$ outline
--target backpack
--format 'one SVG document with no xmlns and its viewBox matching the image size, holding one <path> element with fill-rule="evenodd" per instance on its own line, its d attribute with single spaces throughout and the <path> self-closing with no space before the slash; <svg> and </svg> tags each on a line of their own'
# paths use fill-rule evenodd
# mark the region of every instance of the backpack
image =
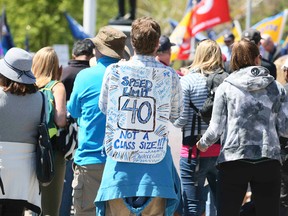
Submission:
<svg viewBox="0 0 288 216">
<path fill-rule="evenodd" d="M 50 184 L 55 174 L 54 163 L 53 151 L 49 136 L 48 131 L 47 125 L 45 119 L 45 99 L 46 101 L 44 94 L 41 92 L 42 98 L 41 120 L 41 121 L 39 125 L 38 126 L 38 143 L 36 146 L 36 174 L 40 184 L 44 186 L 46 186 Z"/>
<path fill-rule="evenodd" d="M 229 74 L 222 69 L 218 69 L 218 70 L 211 74 L 207 74 L 207 89 L 208 93 L 207 98 L 204 103 L 201 109 L 199 110 L 190 100 L 190 107 L 194 109 L 196 113 L 200 116 L 203 121 L 209 125 L 209 123 L 211 119 L 213 107 L 215 93 L 217 88 Z"/>
<path fill-rule="evenodd" d="M 207 98 L 204 103 L 201 109 L 200 110 L 195 106 L 191 100 L 190 101 L 189 106 L 195 111 L 193 114 L 192 119 L 191 136 L 189 136 L 185 137 L 185 130 L 183 130 L 182 135 L 182 144 L 185 145 L 189 146 L 188 159 L 188 163 L 191 163 L 192 151 L 192 147 L 200 140 L 201 136 L 201 118 L 206 124 L 207 122 L 208 126 L 211 119 L 214 100 L 215 93 L 217 88 L 229 74 L 222 69 L 217 69 L 214 73 L 205 75 L 207 76 L 207 87 L 208 93 Z M 197 165 L 195 169 L 195 173 L 199 168 L 199 163 L 197 163 Z M 194 134 L 196 126 L 197 123 L 197 135 Z M 197 148 L 197 158 L 199 158 L 199 151 Z"/>
<path fill-rule="evenodd" d="M 74 156 L 75 150 L 78 146 L 78 142 L 77 135 L 78 127 L 75 119 L 72 118 L 68 112 L 67 113 L 67 123 L 66 127 L 62 128 L 58 128 L 54 122 L 54 112 L 55 107 L 54 96 L 52 92 L 52 88 L 60 81 L 55 80 L 51 80 L 45 87 L 40 90 L 41 91 L 45 94 L 49 102 L 48 104 L 49 106 L 48 112 L 49 114 L 48 122 L 49 134 L 50 138 L 54 137 L 53 138 L 52 140 L 54 145 L 53 146 L 54 150 L 58 150 L 62 153 L 64 158 L 67 160 L 71 160 Z"/>
<path fill-rule="evenodd" d="M 52 88 L 60 81 L 55 80 L 51 80 L 46 86 L 40 89 L 41 93 L 42 91 L 46 97 L 48 101 L 48 109 L 47 118 L 48 118 L 47 122 L 49 134 L 50 138 L 54 137 L 57 133 L 57 127 L 54 121 L 55 105 L 53 92 L 52 94 Z"/>
</svg>

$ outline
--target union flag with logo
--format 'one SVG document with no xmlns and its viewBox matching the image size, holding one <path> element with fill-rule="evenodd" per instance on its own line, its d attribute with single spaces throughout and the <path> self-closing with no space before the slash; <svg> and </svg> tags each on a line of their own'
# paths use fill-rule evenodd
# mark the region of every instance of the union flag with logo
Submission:
<svg viewBox="0 0 288 216">
<path fill-rule="evenodd" d="M 174 30 L 170 36 L 170 41 L 176 44 L 172 49 L 171 61 L 176 59 L 185 60 L 189 58 L 191 46 L 191 38 L 195 36 L 196 34 L 200 32 L 208 29 L 219 24 L 231 21 L 229 10 L 228 0 L 203 0 L 194 7 L 192 8 L 187 12 L 186 12 L 183 18 L 178 25 Z"/>
<path fill-rule="evenodd" d="M 203 0 L 193 8 L 194 14 L 193 12 L 191 25 L 190 30 L 191 28 L 191 36 L 193 36 L 197 33 L 210 28 L 221 23 L 227 22 L 231 20 L 229 11 L 229 7 L 228 0 Z"/>
</svg>

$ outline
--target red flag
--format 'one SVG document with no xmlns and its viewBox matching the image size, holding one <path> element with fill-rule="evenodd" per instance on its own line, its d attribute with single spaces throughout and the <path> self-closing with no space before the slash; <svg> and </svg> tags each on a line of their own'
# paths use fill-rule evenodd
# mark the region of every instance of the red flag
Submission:
<svg viewBox="0 0 288 216">
<path fill-rule="evenodd" d="M 198 4 L 197 4 L 195 8 L 193 8 L 194 13 L 192 15 L 191 32 L 191 36 L 193 36 L 197 33 L 212 27 L 221 23 L 227 22 L 231 20 L 229 12 L 229 9 L 228 0 L 203 0 Z"/>
</svg>

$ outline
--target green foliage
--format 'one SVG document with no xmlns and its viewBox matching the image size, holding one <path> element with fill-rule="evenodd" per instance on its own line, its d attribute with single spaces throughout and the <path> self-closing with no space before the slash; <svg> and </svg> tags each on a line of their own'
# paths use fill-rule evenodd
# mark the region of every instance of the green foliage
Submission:
<svg viewBox="0 0 288 216">
<path fill-rule="evenodd" d="M 24 48 L 24 43 L 26 34 L 29 34 L 29 39 L 30 51 L 35 52 L 45 46 L 51 46 L 54 44 L 73 44 L 73 38 L 68 27 L 68 24 L 63 14 L 64 11 L 67 11 L 77 18 L 82 18 L 83 1 L 73 1 L 73 4 L 67 0 L 62 1 L 54 0 L 39 0 L 35 1 L 31 0 L 2 0 L 0 6 L 4 6 L 6 9 L 7 20 L 16 46 Z"/>
<path fill-rule="evenodd" d="M 0 7 L 5 6 L 8 21 L 13 36 L 14 42 L 16 46 L 24 48 L 25 35 L 29 34 L 30 49 L 33 53 L 45 46 L 51 46 L 54 44 L 67 44 L 71 47 L 74 41 L 63 12 L 66 11 L 78 22 L 82 25 L 83 19 L 83 0 L 22 0 L 0 0 Z M 184 13 L 187 1 L 163 0 L 159 1 L 149 0 L 137 0 L 137 17 L 144 16 L 151 16 L 159 22 L 161 26 L 163 34 L 171 34 L 171 29 L 167 19 L 171 18 L 180 21 Z M 268 0 L 252 0 L 258 4 L 253 9 L 251 24 L 255 23 L 266 17 L 276 14 L 283 10 L 287 7 L 287 0 L 273 0 L 273 4 Z M 101 27 L 107 25 L 110 19 L 117 15 L 118 9 L 117 0 L 96 0 L 98 6 L 95 10 L 97 18 L 96 27 L 96 31 Z M 243 30 L 245 27 L 245 13 L 247 0 L 229 0 L 230 5 L 231 17 L 239 19 Z M 126 4 L 128 12 L 128 0 Z"/>
</svg>

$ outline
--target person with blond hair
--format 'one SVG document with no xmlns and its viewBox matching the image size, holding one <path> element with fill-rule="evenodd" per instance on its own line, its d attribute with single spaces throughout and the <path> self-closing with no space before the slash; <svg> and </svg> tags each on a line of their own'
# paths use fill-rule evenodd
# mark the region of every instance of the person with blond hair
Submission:
<svg viewBox="0 0 288 216">
<path fill-rule="evenodd" d="M 203 120 L 198 117 L 196 107 L 199 111 L 201 109 L 208 95 L 207 82 L 208 76 L 213 76 L 220 82 L 229 75 L 223 70 L 223 63 L 221 49 L 215 41 L 209 39 L 205 39 L 199 43 L 196 49 L 193 62 L 189 67 L 189 73 L 181 78 L 181 82 L 184 102 L 184 109 L 180 117 L 174 122 L 174 126 L 182 128 L 182 144 L 180 162 L 180 174 L 183 192 L 183 197 L 184 215 L 190 215 L 201 216 L 205 211 L 205 204 L 207 197 L 207 187 L 205 187 L 205 180 L 207 179 L 213 195 L 214 201 L 215 203 L 216 193 L 216 179 L 217 171 L 215 167 L 216 160 L 220 150 L 220 142 L 215 140 L 216 144 L 212 145 L 207 152 L 203 153 L 197 152 L 196 143 L 201 135 L 204 133 L 208 126 Z"/>
<path fill-rule="evenodd" d="M 49 115 L 46 116 L 48 120 L 48 128 L 49 134 L 54 152 L 55 166 L 55 175 L 51 183 L 47 186 L 41 186 L 42 200 L 42 215 L 58 216 L 61 202 L 64 181 L 65 169 L 66 165 L 64 157 L 60 150 L 60 146 L 57 142 L 56 134 L 58 129 L 66 126 L 66 93 L 65 88 L 63 84 L 60 80 L 62 72 L 62 68 L 59 64 L 58 57 L 55 50 L 51 47 L 45 47 L 36 52 L 33 58 L 32 70 L 36 78 L 36 84 L 38 87 L 46 96 L 52 92 L 52 98 L 46 98 L 48 99 L 47 103 L 49 104 Z"/>
<path fill-rule="evenodd" d="M 99 102 L 99 109 L 106 114 L 106 127 L 104 145 L 107 158 L 100 187 L 95 201 L 97 216 L 108 215 L 126 216 L 131 214 L 142 215 L 173 215 L 178 206 L 181 192 L 179 178 L 173 162 L 168 136 L 169 132 L 168 123 L 173 122 L 179 117 L 182 109 L 182 99 L 181 88 L 177 74 L 172 68 L 165 65 L 156 60 L 156 53 L 159 46 L 161 31 L 159 24 L 153 19 L 149 17 L 142 17 L 132 22 L 131 39 L 135 54 L 127 61 L 121 61 L 108 67 L 104 77 Z"/>
<path fill-rule="evenodd" d="M 241 41 L 235 42 L 232 49 L 231 66 L 233 71 L 216 90 L 212 116 L 209 127 L 197 144 L 198 149 L 204 152 L 217 140 L 222 136 L 222 144 L 220 153 L 217 160 L 218 176 L 217 187 L 218 191 L 217 198 L 217 214 L 220 216 L 226 216 L 239 215 L 240 210 L 249 182 L 255 206 L 256 216 L 266 216 L 279 215 L 280 183 L 281 150 L 278 136 L 288 137 L 288 97 L 282 85 L 276 81 L 269 73 L 267 69 L 261 66 L 261 56 L 257 44 L 246 39 L 242 39 Z"/>
</svg>

